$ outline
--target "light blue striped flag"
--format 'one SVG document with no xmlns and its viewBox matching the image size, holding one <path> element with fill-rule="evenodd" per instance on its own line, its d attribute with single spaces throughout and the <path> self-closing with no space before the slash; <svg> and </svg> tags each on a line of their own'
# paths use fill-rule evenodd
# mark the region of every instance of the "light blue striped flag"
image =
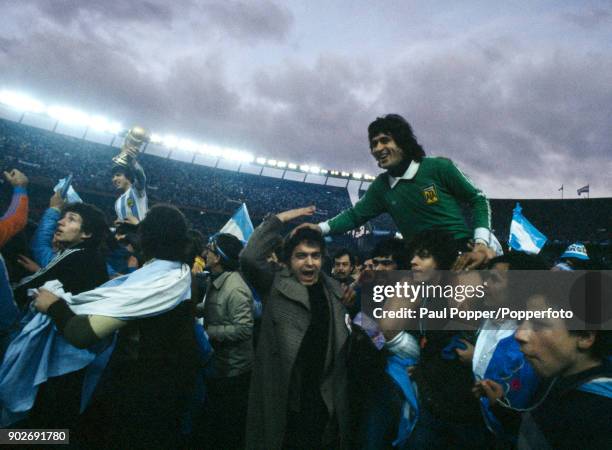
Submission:
<svg viewBox="0 0 612 450">
<path fill-rule="evenodd" d="M 512 249 L 532 254 L 538 254 L 546 242 L 548 238 L 537 229 L 523 216 L 521 205 L 517 202 L 513 211 L 513 215 L 510 229 L 509 244 Z"/>
<path fill-rule="evenodd" d="M 234 235 L 243 242 L 247 242 L 254 230 L 247 208 L 244 202 L 236 211 L 230 220 L 224 225 L 220 231 L 220 233 L 228 233 Z"/>
</svg>

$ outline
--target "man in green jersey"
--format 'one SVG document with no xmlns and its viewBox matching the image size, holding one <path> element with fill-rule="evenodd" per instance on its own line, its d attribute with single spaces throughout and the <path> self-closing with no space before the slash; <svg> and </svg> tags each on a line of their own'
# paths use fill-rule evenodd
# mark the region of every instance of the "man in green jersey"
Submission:
<svg viewBox="0 0 612 450">
<path fill-rule="evenodd" d="M 439 157 L 425 157 L 425 152 L 416 139 L 409 123 L 401 115 L 389 114 L 372 122 L 368 128 L 368 134 L 371 154 L 385 171 L 374 180 L 364 195 L 355 205 L 329 220 L 318 224 L 323 234 L 339 234 L 355 228 L 385 212 L 389 213 L 405 239 L 409 240 L 421 231 L 434 228 L 449 233 L 466 248 L 469 242 L 469 251 L 463 252 L 453 269 L 474 268 L 486 262 L 493 254 L 489 247 L 499 245 L 491 232 L 491 213 L 488 198 L 455 165 L 450 159 Z M 473 214 L 473 230 L 467 228 L 460 204 L 468 204 Z"/>
</svg>

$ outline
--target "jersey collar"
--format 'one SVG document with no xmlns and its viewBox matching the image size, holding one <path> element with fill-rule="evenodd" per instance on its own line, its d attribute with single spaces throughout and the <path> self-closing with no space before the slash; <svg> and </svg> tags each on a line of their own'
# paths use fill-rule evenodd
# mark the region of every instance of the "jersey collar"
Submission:
<svg viewBox="0 0 612 450">
<path fill-rule="evenodd" d="M 414 178 L 419 168 L 420 164 L 419 162 L 413 160 L 408 167 L 402 176 L 397 178 L 392 176 L 388 173 L 388 180 L 391 190 L 395 187 L 400 180 L 410 180 Z"/>
</svg>

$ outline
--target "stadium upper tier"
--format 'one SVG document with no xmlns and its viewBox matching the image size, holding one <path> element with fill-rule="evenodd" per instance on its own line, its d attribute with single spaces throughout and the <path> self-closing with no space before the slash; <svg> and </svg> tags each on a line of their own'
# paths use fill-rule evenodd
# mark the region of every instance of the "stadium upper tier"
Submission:
<svg viewBox="0 0 612 450">
<path fill-rule="evenodd" d="M 204 211 L 231 212 L 242 202 L 246 203 L 252 216 L 260 217 L 269 212 L 315 204 L 318 210 L 317 219 L 323 219 L 351 205 L 346 188 L 306 183 L 225 170 L 145 154 L 138 156 L 147 176 L 147 193 L 152 202 L 166 202 Z M 111 180 L 112 157 L 119 153 L 117 148 L 88 141 L 0 119 L 0 150 L 3 167 L 19 167 L 39 184 L 51 184 L 71 173 L 75 174 L 73 184 L 79 192 L 113 193 Z"/>
<path fill-rule="evenodd" d="M 612 198 L 596 198 L 594 199 L 572 199 L 568 200 L 554 199 L 490 199 L 492 214 L 492 227 L 500 241 L 507 241 L 512 217 L 512 212 L 517 202 L 521 205 L 523 215 L 552 241 L 603 241 L 610 240 L 612 232 Z M 390 216 L 385 214 L 371 222 L 374 229 L 396 231 L 396 228 Z M 466 219 L 470 223 L 470 217 L 466 207 Z M 365 192 L 361 191 L 360 196 Z"/>
</svg>

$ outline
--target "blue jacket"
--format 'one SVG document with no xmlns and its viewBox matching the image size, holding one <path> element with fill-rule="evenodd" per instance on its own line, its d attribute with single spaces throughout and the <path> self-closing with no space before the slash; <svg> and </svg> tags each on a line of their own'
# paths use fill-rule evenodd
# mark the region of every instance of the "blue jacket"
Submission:
<svg viewBox="0 0 612 450">
<path fill-rule="evenodd" d="M 55 208 L 48 208 L 44 213 L 40 220 L 39 225 L 32 238 L 30 247 L 34 260 L 42 267 L 46 266 L 56 254 L 52 247 L 52 239 L 57 227 L 57 223 L 60 218 L 60 211 Z"/>
</svg>

